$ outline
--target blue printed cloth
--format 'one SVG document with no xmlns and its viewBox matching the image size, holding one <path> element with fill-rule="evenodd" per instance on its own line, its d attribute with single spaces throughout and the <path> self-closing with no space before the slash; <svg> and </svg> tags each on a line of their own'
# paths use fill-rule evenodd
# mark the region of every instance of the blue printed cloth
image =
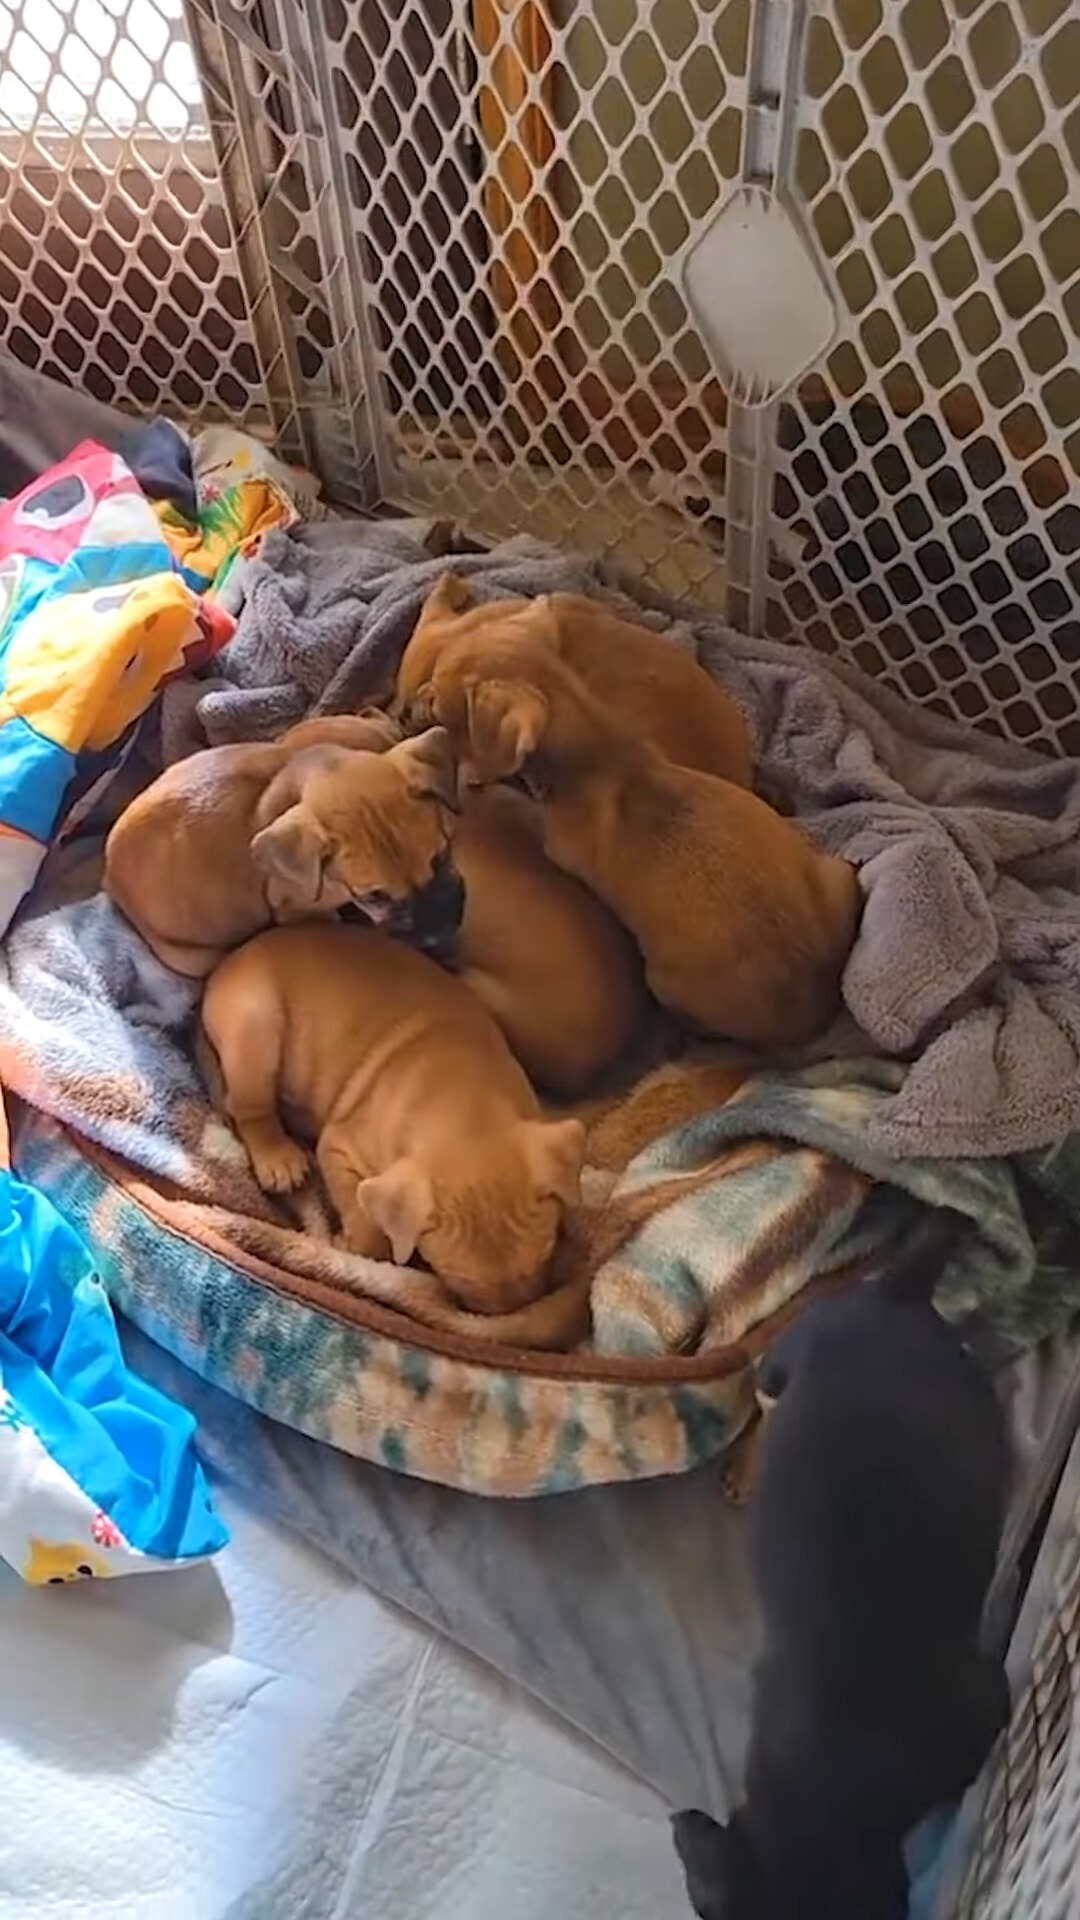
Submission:
<svg viewBox="0 0 1080 1920">
<path fill-rule="evenodd" d="M 0 1554 L 32 1585 L 168 1568 L 208 1556 L 226 1543 L 228 1533 L 215 1515 L 193 1445 L 194 1421 L 180 1406 L 130 1372 L 123 1359 L 112 1311 L 86 1246 L 47 1198 L 5 1169 L 0 1171 Z"/>
</svg>

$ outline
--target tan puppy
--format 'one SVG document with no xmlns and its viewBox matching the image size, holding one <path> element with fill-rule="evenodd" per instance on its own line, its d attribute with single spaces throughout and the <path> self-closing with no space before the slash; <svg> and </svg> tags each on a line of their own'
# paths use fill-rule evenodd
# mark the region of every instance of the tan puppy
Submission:
<svg viewBox="0 0 1080 1920">
<path fill-rule="evenodd" d="M 520 773 L 543 795 L 545 846 L 550 858 L 590 886 L 632 933 L 644 956 L 647 981 L 660 1003 L 709 1033 L 748 1045 L 777 1046 L 806 1042 L 826 1026 L 838 1007 L 840 975 L 855 938 L 862 896 L 851 865 L 822 853 L 760 799 L 728 782 L 672 765 L 653 746 L 613 723 L 575 675 L 547 647 L 526 647 L 519 641 L 488 657 L 488 676 L 462 671 L 456 649 L 439 658 L 433 677 L 433 707 L 485 782 Z"/>
<path fill-rule="evenodd" d="M 557 867 L 545 856 L 538 812 L 524 796 L 502 787 L 470 795 L 454 839 L 454 860 L 465 887 L 464 913 L 456 947 L 456 970 L 492 1014 L 533 1081 L 553 1095 L 571 1100 L 581 1094 L 630 1048 L 638 1032 L 648 1004 L 639 954 L 618 921 L 581 883 Z"/>
<path fill-rule="evenodd" d="M 104 888 L 164 963 L 189 977 L 204 978 L 225 952 L 274 922 L 359 908 L 371 918 L 404 919 L 424 890 L 445 874 L 457 782 L 447 736 L 438 729 L 383 751 L 397 731 L 384 715 L 336 717 L 303 723 L 272 745 L 227 746 L 195 754 L 168 769 L 127 807 L 107 837 Z"/>
<path fill-rule="evenodd" d="M 686 650 L 646 627 L 627 621 L 601 603 L 582 596 L 556 594 L 532 599 L 507 599 L 474 606 L 468 584 L 458 576 L 447 574 L 429 595 L 399 667 L 395 703 L 397 713 L 430 724 L 430 690 L 436 663 L 452 645 L 461 671 L 482 675 L 492 648 L 519 642 L 546 647 L 574 670 L 610 719 L 632 736 L 651 741 L 673 763 L 718 775 L 744 787 L 753 784 L 749 732 L 742 712 Z"/>
<path fill-rule="evenodd" d="M 480 1313 L 509 1311 L 540 1296 L 565 1208 L 577 1202 L 585 1131 L 579 1120 L 544 1123 L 533 1091 L 491 1017 L 464 985 L 423 956 L 359 927 L 310 923 L 266 932 L 225 959 L 206 983 L 202 1022 L 221 1069 L 226 1105 L 264 1190 L 283 1193 L 304 1183 L 308 1156 L 282 1129 L 281 1112 L 317 1140 L 316 1159 L 352 1251 L 405 1264 L 417 1250 L 457 1300 Z"/>
</svg>

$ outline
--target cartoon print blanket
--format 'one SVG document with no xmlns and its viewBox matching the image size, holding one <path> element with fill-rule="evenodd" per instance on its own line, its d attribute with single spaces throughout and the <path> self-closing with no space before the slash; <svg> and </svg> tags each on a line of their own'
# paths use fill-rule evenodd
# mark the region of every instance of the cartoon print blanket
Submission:
<svg viewBox="0 0 1080 1920">
<path fill-rule="evenodd" d="M 214 1513 L 193 1445 L 194 1421 L 182 1408 L 129 1371 L 123 1359 L 111 1308 L 87 1247 L 46 1196 L 13 1175 L 7 1163 L 7 1134 L 0 1109 L 0 1554 L 30 1585 L 165 1569 L 214 1554 L 229 1537 Z"/>
<path fill-rule="evenodd" d="M 121 762 L 139 721 L 168 677 L 209 657 L 233 633 L 234 619 L 212 601 L 202 600 L 180 576 L 154 510 L 120 457 L 89 441 L 0 508 L 0 932 L 6 930 L 66 815 L 79 803 L 87 804 Z"/>
<path fill-rule="evenodd" d="M 236 623 L 219 596 L 234 559 L 254 553 L 267 528 L 292 524 L 300 480 L 243 435 L 216 428 L 193 442 L 162 421 L 133 437 L 132 464 L 90 439 L 0 507 L 0 935 L 5 933 L 52 843 L 87 813 L 122 763 L 146 712 L 171 676 L 204 663 L 231 637 Z M 47 1197 L 14 1176 L 7 1163 L 6 1128 L 0 1133 L 0 1552 L 30 1583 L 41 1583 L 166 1567 L 214 1552 L 227 1537 L 212 1511 L 193 1447 L 191 1418 L 125 1368 L 108 1300 L 85 1244 Z"/>
<path fill-rule="evenodd" d="M 249 437 L 224 427 L 208 429 L 189 443 L 177 429 L 167 430 L 177 484 L 149 498 L 124 458 L 89 440 L 10 500 L 0 503 L 0 934 L 6 929 L 58 833 L 84 817 L 122 763 L 143 716 L 169 679 L 203 664 L 230 639 L 236 626 L 225 589 L 235 561 L 253 556 L 267 531 L 288 526 L 315 508 L 314 483 L 295 473 Z"/>
</svg>

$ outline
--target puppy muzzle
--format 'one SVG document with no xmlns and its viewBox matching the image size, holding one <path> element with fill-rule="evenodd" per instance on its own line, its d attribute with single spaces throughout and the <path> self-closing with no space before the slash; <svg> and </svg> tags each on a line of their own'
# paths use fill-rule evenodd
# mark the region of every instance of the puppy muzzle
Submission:
<svg viewBox="0 0 1080 1920">
<path fill-rule="evenodd" d="M 444 960 L 452 958 L 464 913 L 466 897 L 465 885 L 448 852 L 443 852 L 436 861 L 430 881 L 414 896 L 412 917 L 412 936 L 418 948 L 434 957 Z"/>
<path fill-rule="evenodd" d="M 375 892 L 344 904 L 338 911 L 338 918 L 345 923 L 375 928 L 393 937 L 401 939 L 444 961 L 452 958 L 465 907 L 465 886 L 447 850 L 435 860 L 430 880 L 410 897 L 401 899 Z"/>
</svg>

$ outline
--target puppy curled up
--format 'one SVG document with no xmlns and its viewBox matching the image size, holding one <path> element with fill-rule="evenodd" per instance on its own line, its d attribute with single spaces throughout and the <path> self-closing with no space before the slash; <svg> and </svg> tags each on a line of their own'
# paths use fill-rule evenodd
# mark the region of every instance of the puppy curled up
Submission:
<svg viewBox="0 0 1080 1920">
<path fill-rule="evenodd" d="M 715 774 L 744 787 L 752 783 L 751 745 L 747 722 L 737 703 L 720 688 L 689 651 L 654 630 L 622 616 L 604 603 L 581 595 L 557 594 L 474 603 L 469 583 L 459 575 L 445 574 L 428 596 L 401 661 L 396 684 L 395 711 L 405 719 L 430 725 L 431 692 L 437 663 L 453 654 L 457 671 L 484 675 L 493 651 L 518 646 L 542 650 L 563 661 L 576 674 L 608 716 L 628 733 L 651 740 L 657 749 L 676 764 Z"/>
<path fill-rule="evenodd" d="M 105 889 L 163 962 L 190 977 L 204 977 L 225 952 L 275 922 L 332 915 L 372 922 L 454 965 L 498 1021 L 528 1072 L 549 1094 L 574 1099 L 631 1046 L 647 1005 L 639 958 L 622 928 L 586 888 L 547 861 L 527 801 L 509 791 L 469 796 L 460 819 L 455 765 L 446 735 L 435 729 L 406 743 L 388 715 L 369 713 L 303 722 L 273 744 L 209 749 L 169 769 L 129 806 L 108 836 Z"/>
<path fill-rule="evenodd" d="M 221 1077 L 224 1102 L 264 1190 L 283 1194 L 304 1184 L 311 1162 L 302 1140 L 314 1140 L 316 1160 L 350 1251 L 403 1265 L 419 1254 L 458 1303 L 480 1313 L 505 1313 L 542 1295 L 564 1214 L 579 1198 L 585 1130 L 578 1120 L 545 1121 L 531 1085 L 496 1024 L 468 987 L 423 955 L 364 928 L 314 922 L 269 930 L 228 956 L 207 980 L 200 1017 Z"/>
<path fill-rule="evenodd" d="M 582 883 L 553 864 L 545 855 L 540 811 L 521 795 L 504 787 L 466 794 L 454 841 L 454 860 L 464 885 L 464 907 L 455 950 L 457 972 L 493 1015 L 532 1080 L 548 1094 L 565 1100 L 580 1097 L 632 1048 L 649 1006 L 640 959 L 631 939 L 612 914 Z"/>
<path fill-rule="evenodd" d="M 431 686 L 432 710 L 451 734 L 468 779 L 482 786 L 521 775 L 542 801 L 545 850 L 552 861 L 585 883 L 628 929 L 642 953 L 648 986 L 663 1006 L 707 1033 L 751 1046 L 778 1047 L 803 1043 L 823 1032 L 839 1008 L 841 974 L 855 938 L 862 903 L 857 877 L 849 863 L 823 853 L 797 828 L 753 794 L 727 781 L 672 763 L 646 738 L 617 725 L 572 670 L 549 649 L 520 639 L 487 649 L 482 664 L 450 645 L 435 660 Z"/>
<path fill-rule="evenodd" d="M 316 719 L 293 728 L 276 743 L 219 747 L 192 755 L 166 770 L 121 814 L 106 842 L 104 886 L 114 902 L 165 964 L 190 977 L 204 978 L 225 952 L 273 923 L 352 910 L 404 932 L 428 889 L 445 890 L 449 874 L 449 849 L 457 797 L 456 767 L 446 734 L 437 729 L 398 745 L 398 730 L 383 714 Z"/>
</svg>

